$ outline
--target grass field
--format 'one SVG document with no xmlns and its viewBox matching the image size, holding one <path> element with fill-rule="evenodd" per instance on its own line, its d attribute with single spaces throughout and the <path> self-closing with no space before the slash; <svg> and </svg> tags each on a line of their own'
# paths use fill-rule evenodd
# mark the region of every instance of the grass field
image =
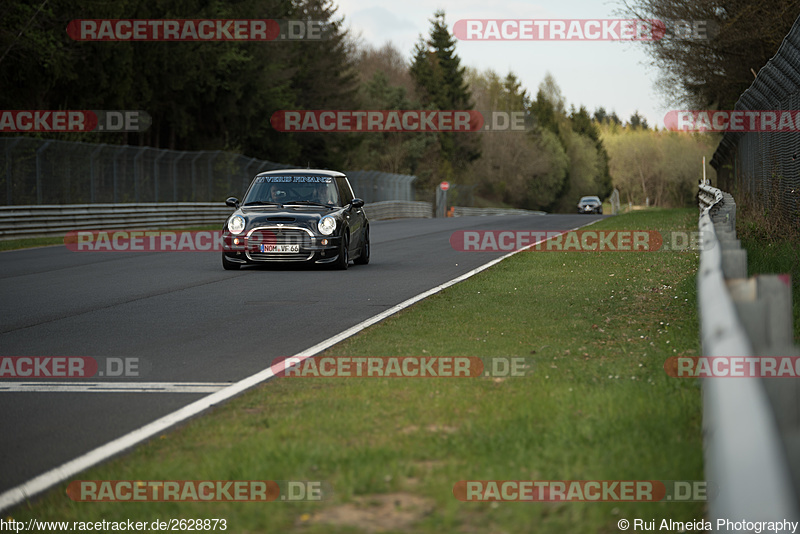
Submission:
<svg viewBox="0 0 800 534">
<path fill-rule="evenodd" d="M 320 480 L 332 487 L 332 497 L 322 502 L 224 503 L 78 503 L 65 497 L 65 483 L 35 502 L 13 510 L 10 517 L 74 521 L 224 518 L 231 532 L 357 533 L 362 532 L 476 533 L 480 532 L 613 533 L 620 519 L 689 521 L 703 518 L 704 503 L 582 502 L 461 502 L 454 497 L 453 486 L 460 480 L 702 480 L 701 401 L 698 382 L 667 377 L 662 366 L 669 355 L 700 355 L 695 293 L 697 252 L 540 252 L 522 252 L 405 310 L 333 347 L 321 356 L 442 356 L 525 357 L 526 376 L 503 378 L 277 378 L 123 456 L 80 475 L 81 480 Z M 677 231 L 696 231 L 697 210 L 648 209 L 605 219 L 590 228 Z"/>
</svg>

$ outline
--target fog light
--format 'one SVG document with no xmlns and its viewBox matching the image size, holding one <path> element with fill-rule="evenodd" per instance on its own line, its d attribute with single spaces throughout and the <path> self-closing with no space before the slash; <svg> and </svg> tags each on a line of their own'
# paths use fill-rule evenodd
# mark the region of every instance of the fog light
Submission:
<svg viewBox="0 0 800 534">
<path fill-rule="evenodd" d="M 323 239 L 322 238 L 321 243 L 323 246 L 328 245 L 328 239 Z"/>
<path fill-rule="evenodd" d="M 234 238 L 233 242 L 235 245 L 239 245 L 240 243 L 240 239 L 238 238 Z"/>
</svg>

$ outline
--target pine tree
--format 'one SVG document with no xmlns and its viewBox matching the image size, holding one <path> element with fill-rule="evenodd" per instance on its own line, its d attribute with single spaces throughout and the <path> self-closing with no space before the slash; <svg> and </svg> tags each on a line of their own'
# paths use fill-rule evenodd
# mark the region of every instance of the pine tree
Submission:
<svg viewBox="0 0 800 534">
<path fill-rule="evenodd" d="M 410 68 L 410 72 L 417 86 L 423 106 L 430 109 L 447 110 L 471 110 L 473 106 L 471 94 L 465 78 L 466 68 L 461 66 L 461 61 L 455 51 L 456 41 L 447 28 L 444 11 L 436 11 L 431 21 L 431 28 L 428 40 L 421 38 L 415 46 L 413 63 Z M 433 178 L 450 180 L 470 163 L 480 157 L 478 134 L 443 132 L 438 135 L 442 160 L 438 166 L 438 175 Z"/>
</svg>

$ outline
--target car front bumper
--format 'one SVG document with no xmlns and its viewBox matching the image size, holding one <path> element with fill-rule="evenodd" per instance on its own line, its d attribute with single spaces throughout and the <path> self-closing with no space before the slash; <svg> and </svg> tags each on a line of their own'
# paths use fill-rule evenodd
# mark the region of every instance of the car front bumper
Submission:
<svg viewBox="0 0 800 534">
<path fill-rule="evenodd" d="M 341 237 L 336 235 L 326 236 L 316 234 L 305 228 L 293 227 L 260 227 L 249 230 L 245 235 L 234 236 L 226 232 L 224 236 L 224 243 L 225 249 L 223 253 L 230 262 L 244 264 L 252 264 L 298 262 L 329 263 L 338 259 Z M 289 252 L 277 252 L 272 250 L 282 246 L 296 246 L 298 250 Z M 262 249 L 263 244 L 268 250 Z"/>
</svg>

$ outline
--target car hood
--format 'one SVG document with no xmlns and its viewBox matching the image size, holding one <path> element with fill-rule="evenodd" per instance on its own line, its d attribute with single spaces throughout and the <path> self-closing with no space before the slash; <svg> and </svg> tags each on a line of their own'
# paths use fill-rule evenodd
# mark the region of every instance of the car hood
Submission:
<svg viewBox="0 0 800 534">
<path fill-rule="evenodd" d="M 287 224 L 292 224 L 315 223 L 325 215 L 339 215 L 343 212 L 344 208 L 329 209 L 321 206 L 309 206 L 287 207 L 282 208 L 275 206 L 246 206 L 239 209 L 242 215 L 246 217 L 249 226 L 258 225 L 267 225 L 280 223 Z"/>
</svg>

